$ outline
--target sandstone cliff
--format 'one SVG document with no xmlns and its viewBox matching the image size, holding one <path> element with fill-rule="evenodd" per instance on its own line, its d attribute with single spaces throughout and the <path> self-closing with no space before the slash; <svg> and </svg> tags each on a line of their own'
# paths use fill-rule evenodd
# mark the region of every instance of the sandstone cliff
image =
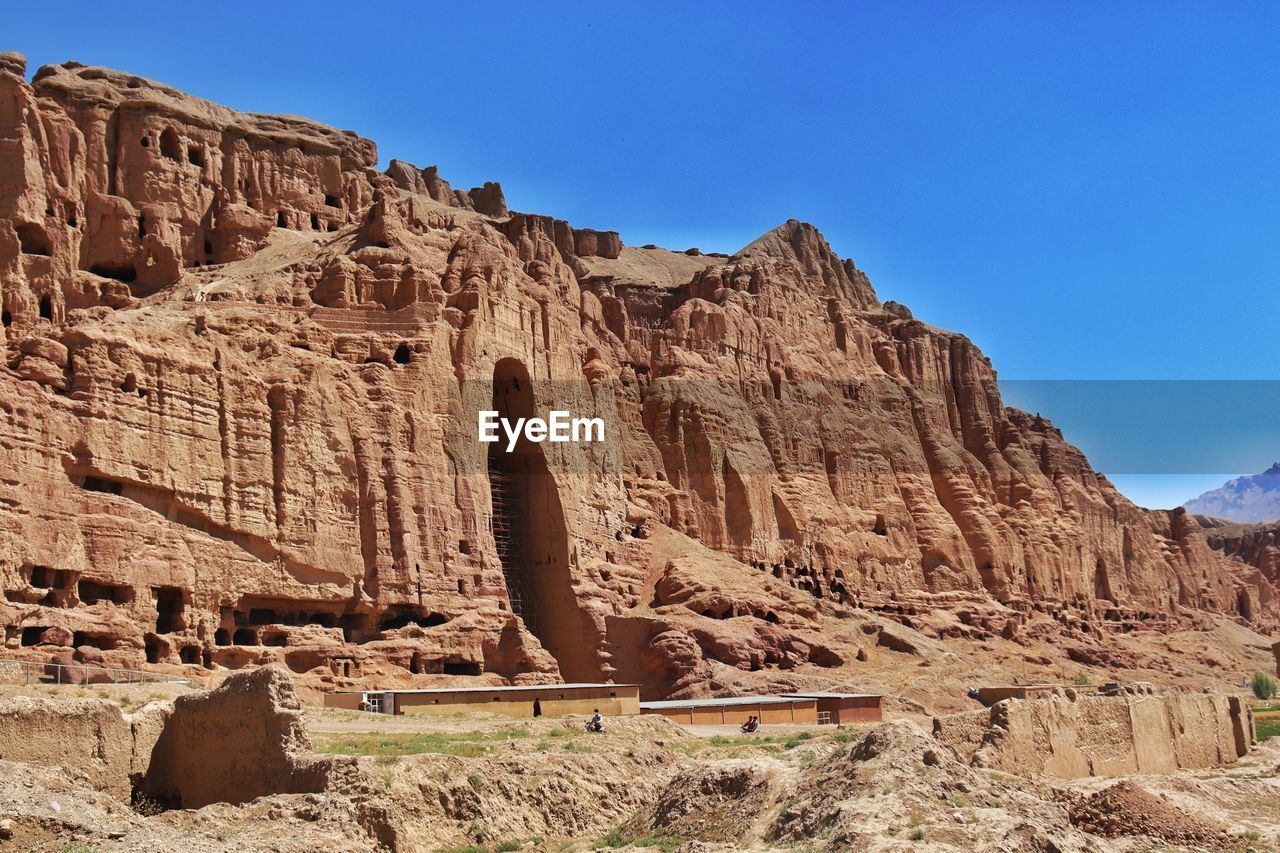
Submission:
<svg viewBox="0 0 1280 853">
<path fill-rule="evenodd" d="M 325 685 L 456 675 L 528 680 L 612 678 L 643 683 L 648 696 L 712 689 L 724 672 L 839 668 L 860 653 L 860 632 L 834 633 L 822 620 L 879 612 L 911 625 L 941 611 L 959 614 L 949 631 L 1016 638 L 1028 619 L 1048 619 L 1075 637 L 1188 624 L 1207 609 L 1271 625 L 1277 614 L 1274 578 L 1216 555 L 1189 514 L 1141 510 L 1124 499 L 1049 422 L 1003 406 L 991 364 L 966 337 L 926 326 L 900 305 L 880 301 L 863 271 L 835 255 L 813 226 L 790 220 L 729 257 L 624 247 L 616 233 L 577 228 L 548 216 L 511 212 L 498 184 L 456 192 L 436 172 L 396 161 L 382 174 L 373 142 L 299 118 L 238 113 L 129 74 L 70 63 L 42 68 L 27 83 L 21 56 L 0 56 L 0 293 L 4 366 L 0 378 L 0 618 L 12 653 L 212 670 L 276 661 Z M 605 443 L 521 445 L 514 454 L 493 454 L 475 440 L 476 411 L 493 407 L 520 416 L 560 408 L 607 423 Z M 865 629 L 894 649 L 911 643 L 869 623 Z"/>
</svg>

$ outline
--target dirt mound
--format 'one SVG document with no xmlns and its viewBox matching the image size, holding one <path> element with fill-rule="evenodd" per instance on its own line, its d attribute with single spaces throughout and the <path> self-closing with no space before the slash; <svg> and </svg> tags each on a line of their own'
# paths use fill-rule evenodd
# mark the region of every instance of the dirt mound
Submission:
<svg viewBox="0 0 1280 853">
<path fill-rule="evenodd" d="M 907 840 L 950 844 L 965 849 L 1081 849 L 1086 843 L 1083 836 L 1070 825 L 1050 790 L 1038 783 L 968 767 L 953 750 L 937 741 L 914 722 L 903 720 L 879 725 L 859 741 L 802 772 L 800 782 L 777 816 L 770 837 L 777 842 L 808 843 L 823 838 L 823 849 L 871 849 Z"/>
<path fill-rule="evenodd" d="M 1126 780 L 1111 786 L 1072 805 L 1069 811 L 1071 823 L 1089 833 L 1110 837 L 1125 836 L 1147 836 L 1170 843 L 1203 847 L 1234 847 L 1238 841 L 1221 829 L 1172 805 L 1142 789 L 1132 781 Z"/>
<path fill-rule="evenodd" d="M 760 818 L 771 810 L 792 774 L 787 765 L 776 761 L 753 759 L 694 765 L 678 773 L 665 788 L 649 816 L 649 828 L 659 829 L 672 836 L 707 842 L 733 842 L 743 840 Z"/>
</svg>

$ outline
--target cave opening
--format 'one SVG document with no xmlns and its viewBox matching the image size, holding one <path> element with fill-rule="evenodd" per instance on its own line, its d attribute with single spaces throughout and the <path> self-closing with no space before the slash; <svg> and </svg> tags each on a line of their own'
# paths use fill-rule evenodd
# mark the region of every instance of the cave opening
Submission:
<svg viewBox="0 0 1280 853">
<path fill-rule="evenodd" d="M 20 642 L 22 646 L 36 646 L 42 642 L 42 636 L 47 629 L 47 626 L 29 626 L 23 628 L 21 634 Z"/>
<path fill-rule="evenodd" d="M 542 446 L 522 436 L 510 453 L 504 441 L 489 444 L 488 465 L 492 508 L 491 527 L 513 611 L 559 663 L 562 676 L 569 681 L 598 681 L 602 676 L 591 638 L 597 631 L 579 606 L 571 585 L 568 535 L 556 481 L 548 467 Z M 535 415 L 534 391 L 525 365 L 515 358 L 501 359 L 494 367 L 491 408 L 503 419 L 531 418 Z"/>
<path fill-rule="evenodd" d="M 126 586 L 92 581 L 83 579 L 78 582 L 77 596 L 83 604 L 90 605 L 106 601 L 118 605 L 124 605 L 132 602 L 134 596 L 132 588 Z"/>
<path fill-rule="evenodd" d="M 166 127 L 160 135 L 160 149 L 162 154 L 169 159 L 176 161 L 181 161 L 183 152 L 180 138 L 176 131 L 171 127 Z"/>
<path fill-rule="evenodd" d="M 51 298 L 47 293 L 39 299 L 39 316 L 43 319 L 51 321 L 53 319 L 52 302 Z"/>
<path fill-rule="evenodd" d="M 7 328 L 12 324 L 12 313 L 6 309 L 0 312 L 0 324 Z"/>
<path fill-rule="evenodd" d="M 115 641 L 108 637 L 89 634 L 85 632 L 74 632 L 72 645 L 76 648 L 85 646 L 105 651 L 113 650 L 117 647 Z"/>
<path fill-rule="evenodd" d="M 378 627 L 380 631 L 394 630 L 413 625 L 424 628 L 436 627 L 448 623 L 449 618 L 439 613 L 423 611 L 421 608 L 393 605 L 388 611 L 386 616 L 381 620 Z"/>
<path fill-rule="evenodd" d="M 156 634 L 163 634 L 184 629 L 185 625 L 183 617 L 185 596 L 182 589 L 174 587 L 158 587 L 153 589 L 153 594 L 157 611 Z"/>
<path fill-rule="evenodd" d="M 441 667 L 441 673 L 446 675 L 477 676 L 481 674 L 481 667 L 478 663 L 463 661 L 445 661 Z"/>
<path fill-rule="evenodd" d="M 126 284 L 134 282 L 137 277 L 136 266 L 127 263 L 118 265 L 108 264 L 100 264 L 90 267 L 89 272 L 98 276 L 115 280 Z"/>
<path fill-rule="evenodd" d="M 36 225 L 26 224 L 20 224 L 15 227 L 19 240 L 21 254 L 45 256 L 50 255 L 50 243 L 43 229 Z"/>
</svg>

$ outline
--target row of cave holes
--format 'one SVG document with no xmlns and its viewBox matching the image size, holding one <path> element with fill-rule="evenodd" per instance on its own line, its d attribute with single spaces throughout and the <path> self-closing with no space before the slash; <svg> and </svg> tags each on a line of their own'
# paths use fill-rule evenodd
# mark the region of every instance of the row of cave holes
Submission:
<svg viewBox="0 0 1280 853">
<path fill-rule="evenodd" d="M 176 162 L 181 162 L 184 158 L 183 143 L 177 132 L 171 127 L 167 127 L 161 133 L 159 139 L 159 147 L 162 155 Z M 186 146 L 185 159 L 191 164 L 201 167 L 205 165 L 206 159 L 204 150 L 194 145 Z M 147 135 L 140 138 L 141 147 L 149 148 L 152 140 Z"/>
<path fill-rule="evenodd" d="M 38 305 L 38 315 L 42 319 L 53 321 L 53 305 L 52 298 L 49 294 L 45 294 L 40 297 Z M 4 328 L 8 328 L 12 325 L 13 319 L 12 313 L 6 308 L 0 310 L 0 323 Z"/>
<path fill-rule="evenodd" d="M 55 569 L 45 566 L 32 566 L 28 580 L 31 587 L 49 590 L 39 603 L 43 606 L 66 606 L 72 587 L 75 586 L 76 597 L 82 604 L 91 605 L 106 601 L 121 606 L 131 604 L 135 598 L 135 591 L 129 586 L 115 585 L 84 579 L 77 580 L 77 574 L 68 570 Z M 159 608 L 164 612 L 161 602 L 169 606 L 175 593 L 179 595 L 177 612 L 181 613 L 182 591 L 176 588 L 158 587 L 153 589 Z"/>
<path fill-rule="evenodd" d="M 324 230 L 330 232 L 337 232 L 338 224 L 332 221 L 322 224 L 319 214 L 312 212 L 309 216 L 310 228 L 314 231 Z M 288 218 L 285 210 L 278 210 L 276 214 L 276 227 L 282 229 L 290 229 Z M 333 196 L 325 195 L 325 205 L 341 208 L 341 202 Z"/>
<path fill-rule="evenodd" d="M 264 626 L 272 625 L 297 626 L 317 626 L 330 629 L 341 627 L 345 643 L 358 642 L 369 637 L 370 616 L 363 614 L 337 614 L 329 612 L 297 613 L 282 614 L 272 608 L 251 608 L 247 614 L 238 610 L 231 613 L 233 627 L 221 627 L 216 630 L 214 641 L 216 646 L 272 646 L 281 647 L 287 645 L 286 632 L 260 630 Z M 442 614 L 433 612 L 423 614 L 404 609 L 392 607 L 378 623 L 374 634 L 416 625 L 425 629 L 446 624 L 450 619 Z M 224 610 L 223 619 L 228 616 Z"/>
<path fill-rule="evenodd" d="M 171 127 L 167 127 L 161 133 L 159 139 L 159 148 L 162 155 L 176 162 L 181 162 L 184 158 L 183 142 L 178 133 Z M 187 145 L 185 151 L 185 159 L 192 165 L 203 167 L 207 161 L 204 149 L 195 145 Z M 342 200 L 333 194 L 325 194 L 323 203 L 330 208 L 342 209 Z M 318 214 L 311 213 L 310 220 L 312 230 L 322 230 Z M 283 228 L 288 228 L 284 211 L 277 211 L 277 226 Z M 143 148 L 149 148 L 151 144 L 150 136 L 142 136 L 139 142 Z M 334 223 L 328 223 L 327 231 L 336 231 L 338 226 Z M 139 237 L 143 236 L 140 229 Z M 206 254 L 212 253 L 206 249 Z"/>
<path fill-rule="evenodd" d="M 751 611 L 740 609 L 735 606 L 730 606 L 719 611 L 718 613 L 710 609 L 704 609 L 700 615 L 709 618 L 714 618 L 723 620 L 743 616 L 752 616 L 758 619 L 775 624 L 779 622 L 779 618 L 775 612 L 757 609 Z"/>
</svg>

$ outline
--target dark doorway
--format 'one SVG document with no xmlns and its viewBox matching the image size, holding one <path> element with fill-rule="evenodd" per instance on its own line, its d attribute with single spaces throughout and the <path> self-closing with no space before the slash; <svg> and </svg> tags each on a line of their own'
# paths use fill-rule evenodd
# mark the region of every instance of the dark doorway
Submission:
<svg viewBox="0 0 1280 853">
<path fill-rule="evenodd" d="M 183 618 L 184 608 L 184 594 L 181 589 L 172 587 L 158 587 L 153 589 L 157 612 L 156 633 L 163 634 L 183 629 L 185 626 Z"/>
<path fill-rule="evenodd" d="M 502 566 L 513 611 L 556 659 L 564 678 L 571 681 L 598 681 L 601 675 L 593 638 L 597 630 L 579 606 L 571 586 L 568 536 L 556 482 L 547 465 L 541 445 L 521 438 L 514 449 L 508 454 L 505 440 L 490 444 L 488 460 L 492 505 L 491 528 Z M 516 359 L 504 359 L 495 364 L 491 407 L 504 419 L 529 418 L 535 414 L 534 390 L 525 366 Z"/>
</svg>

